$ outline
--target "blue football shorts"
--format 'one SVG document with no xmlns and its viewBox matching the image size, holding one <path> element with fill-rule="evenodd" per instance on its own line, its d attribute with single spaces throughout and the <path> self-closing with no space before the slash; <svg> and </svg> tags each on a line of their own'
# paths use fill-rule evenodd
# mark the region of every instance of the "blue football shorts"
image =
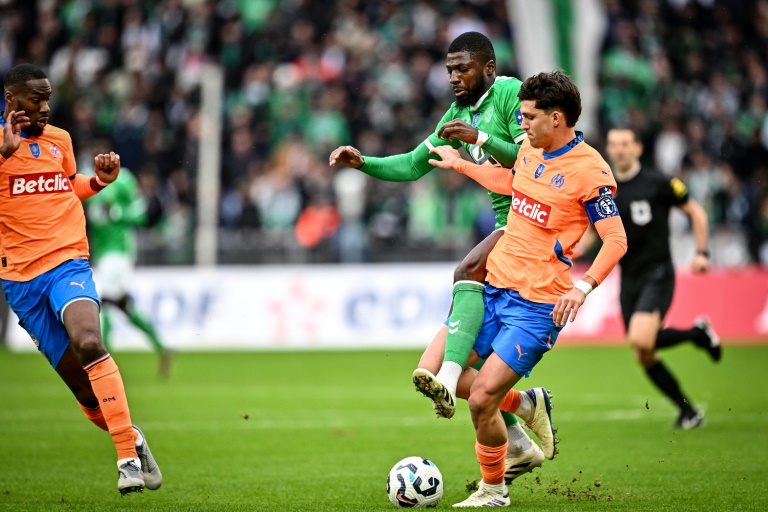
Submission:
<svg viewBox="0 0 768 512">
<path fill-rule="evenodd" d="M 496 288 L 487 284 L 484 291 L 485 314 L 483 323 L 475 343 L 474 348 L 482 359 L 487 359 L 493 351 L 511 368 L 519 375 L 528 377 L 532 369 L 555 344 L 562 327 L 556 326 L 550 314 L 554 310 L 554 305 L 533 302 L 525 299 L 517 292 L 513 290 Z"/>
<path fill-rule="evenodd" d="M 91 268 L 87 260 L 82 258 L 67 261 L 30 281 L 24 282 L 1 280 L 4 293 L 9 304 L 19 318 L 19 323 L 32 338 L 39 350 L 55 369 L 70 343 L 69 337 L 62 321 L 64 309 L 72 302 L 83 299 L 89 299 L 100 305 L 100 301 L 94 283 Z"/>
</svg>

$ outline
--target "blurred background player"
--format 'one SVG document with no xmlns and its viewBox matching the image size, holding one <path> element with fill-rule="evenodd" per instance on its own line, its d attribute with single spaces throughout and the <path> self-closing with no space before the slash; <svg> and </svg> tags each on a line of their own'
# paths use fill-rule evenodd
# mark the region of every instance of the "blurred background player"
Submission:
<svg viewBox="0 0 768 512">
<path fill-rule="evenodd" d="M 674 426 L 688 430 L 703 425 L 704 418 L 683 392 L 676 378 L 659 358 L 657 351 L 688 341 L 707 351 L 715 362 L 721 359 L 721 347 L 718 337 L 705 317 L 698 318 L 690 329 L 660 328 L 672 301 L 675 284 L 675 272 L 671 256 L 669 238 L 669 214 L 673 206 L 683 211 L 690 219 L 697 250 L 690 267 L 694 273 L 705 273 L 709 267 L 708 236 L 708 223 L 705 211 L 689 194 L 685 184 L 677 178 L 669 178 L 656 170 L 640 164 L 643 147 L 633 129 L 615 128 L 607 133 L 607 151 L 619 186 L 615 201 L 627 232 L 628 250 L 621 262 L 621 284 L 620 301 L 627 339 L 634 348 L 636 359 L 643 367 L 650 380 L 678 406 L 679 414 Z"/>
<path fill-rule="evenodd" d="M 441 119 L 433 133 L 411 152 L 382 158 L 363 156 L 357 148 L 342 145 L 331 153 L 328 163 L 357 169 L 380 180 L 399 182 L 418 180 L 435 168 L 429 164 L 429 150 L 445 144 L 455 148 L 463 147 L 476 163 L 489 167 L 512 166 L 526 133 L 520 127 L 520 103 L 517 97 L 521 82 L 517 78 L 496 75 L 495 51 L 489 39 L 479 32 L 465 32 L 452 41 L 447 51 L 446 64 L 449 80 L 455 95 L 455 101 Z M 453 305 L 447 325 L 442 326 L 425 352 L 412 376 L 417 389 L 432 400 L 438 417 L 451 418 L 454 413 L 458 381 L 468 361 L 473 344 L 483 320 L 483 294 L 486 258 L 502 235 L 510 205 L 509 196 L 488 191 L 496 217 L 496 229 L 472 250 L 454 271 Z M 514 415 L 504 414 L 511 438 L 517 439 L 520 443 L 510 447 L 507 464 L 508 482 L 542 464 L 544 456 L 519 425 Z"/>
<path fill-rule="evenodd" d="M 96 155 L 94 159 L 94 176 L 90 178 L 77 174 L 71 139 L 67 131 L 48 124 L 52 88 L 46 74 L 34 65 L 20 64 L 10 69 L 4 77 L 4 98 L 7 106 L 28 116 L 29 123 L 18 138 L 7 129 L 3 130 L 3 150 L 0 159 L 0 230 L 2 234 L 0 249 L 0 279 L 7 301 L 41 352 L 74 394 L 85 416 L 96 425 L 110 434 L 117 451 L 118 489 L 122 494 L 160 488 L 162 477 L 141 430 L 132 424 L 127 399 L 119 369 L 104 346 L 99 329 L 99 301 L 89 264 L 84 212 L 80 202 L 102 190 L 117 179 L 120 169 L 120 157 L 114 153 Z M 15 123 L 8 112 L 0 120 L 3 125 Z"/>
<path fill-rule="evenodd" d="M 551 459 L 557 454 L 548 391 L 541 387 L 521 393 L 513 389 L 555 344 L 561 330 L 569 320 L 574 321 L 588 294 L 604 280 L 627 250 L 626 236 L 612 197 L 616 184 L 609 167 L 600 154 L 585 142 L 583 133 L 574 129 L 581 113 L 580 92 L 566 74 L 556 71 L 532 76 L 523 83 L 520 90 L 522 126 L 527 135 L 513 169 L 490 169 L 462 160 L 455 148 L 437 147 L 432 150 L 442 160 L 430 160 L 430 164 L 464 173 L 490 190 L 513 196 L 508 223 L 501 239 L 488 257 L 487 280 L 484 295 L 485 317 L 473 349 L 480 357 L 487 359 L 471 386 L 469 404 L 476 435 L 475 449 L 483 476 L 478 491 L 453 507 L 506 506 L 510 504 L 509 493 L 504 483 L 504 455 L 510 442 L 498 413 L 499 408 L 518 414 L 530 424 L 542 443 L 544 454 Z M 572 252 L 590 225 L 594 225 L 604 243 L 593 263 L 581 280 L 574 284 L 570 275 Z"/>
<path fill-rule="evenodd" d="M 85 202 L 88 225 L 91 259 L 94 265 L 95 280 L 102 303 L 101 320 L 103 341 L 108 350 L 111 346 L 111 337 L 113 322 L 110 310 L 116 308 L 123 312 L 130 322 L 133 325 L 145 334 L 160 358 L 159 372 L 162 377 L 169 377 L 172 353 L 165 347 L 151 321 L 137 310 L 129 293 L 136 260 L 135 228 L 147 224 L 147 210 L 145 201 L 136 179 L 129 169 L 122 167 L 120 180 Z"/>
</svg>

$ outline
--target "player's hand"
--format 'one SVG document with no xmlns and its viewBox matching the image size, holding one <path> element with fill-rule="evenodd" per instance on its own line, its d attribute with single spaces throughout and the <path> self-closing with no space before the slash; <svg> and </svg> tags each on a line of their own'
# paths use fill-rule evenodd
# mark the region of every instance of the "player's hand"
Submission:
<svg viewBox="0 0 768 512">
<path fill-rule="evenodd" d="M 329 155 L 329 165 L 331 166 L 340 165 L 345 167 L 358 169 L 364 165 L 365 161 L 359 150 L 351 146 L 340 146 Z"/>
<path fill-rule="evenodd" d="M 456 139 L 469 144 L 476 144 L 478 137 L 478 130 L 465 122 L 457 119 L 455 119 L 442 125 L 438 131 L 438 137 L 447 140 L 452 141 Z"/>
<path fill-rule="evenodd" d="M 556 326 L 564 326 L 569 319 L 572 322 L 576 319 L 577 313 L 580 307 L 584 302 L 586 298 L 586 293 L 575 287 L 569 291 L 558 299 L 551 315 Z"/>
<path fill-rule="evenodd" d="M 697 254 L 692 261 L 691 266 L 693 273 L 697 274 L 701 274 L 706 273 L 709 269 L 710 265 L 708 257 L 701 254 Z"/>
<path fill-rule="evenodd" d="M 21 141 L 20 132 L 25 128 L 30 125 L 30 121 L 23 110 L 21 111 L 11 111 L 8 116 L 5 126 L 3 128 L 3 134 L 2 145 L 0 145 L 0 155 L 7 159 L 19 148 Z"/>
<path fill-rule="evenodd" d="M 436 146 L 430 150 L 430 154 L 438 155 L 442 160 L 429 159 L 428 163 L 434 167 L 437 167 L 448 170 L 455 170 L 454 166 L 457 161 L 462 159 L 459 153 L 456 149 L 449 146 Z"/>
<path fill-rule="evenodd" d="M 107 184 L 114 182 L 118 177 L 120 168 L 120 156 L 113 152 L 108 153 L 110 154 L 99 154 L 94 157 L 94 170 L 99 180 L 104 183 Z"/>
</svg>

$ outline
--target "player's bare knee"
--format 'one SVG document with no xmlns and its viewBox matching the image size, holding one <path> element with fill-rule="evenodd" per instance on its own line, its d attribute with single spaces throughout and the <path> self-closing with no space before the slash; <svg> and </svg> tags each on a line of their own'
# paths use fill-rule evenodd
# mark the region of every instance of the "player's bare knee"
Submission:
<svg viewBox="0 0 768 512">
<path fill-rule="evenodd" d="M 72 346 L 77 353 L 80 360 L 83 365 L 87 364 L 97 359 L 106 353 L 106 349 L 103 343 L 100 333 L 97 331 L 84 331 L 75 336 L 71 337 Z"/>
<path fill-rule="evenodd" d="M 484 392 L 478 392 L 473 390 L 469 397 L 468 402 L 471 415 L 474 420 L 480 420 L 486 416 L 495 414 L 495 410 L 491 405 L 490 395 Z"/>
</svg>

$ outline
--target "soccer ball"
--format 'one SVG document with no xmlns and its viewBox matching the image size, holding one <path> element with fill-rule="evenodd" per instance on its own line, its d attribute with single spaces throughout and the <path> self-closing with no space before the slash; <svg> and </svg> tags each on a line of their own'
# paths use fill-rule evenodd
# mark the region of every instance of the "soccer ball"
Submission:
<svg viewBox="0 0 768 512">
<path fill-rule="evenodd" d="M 387 492 L 392 503 L 399 508 L 418 508 L 435 507 L 443 496 L 443 481 L 441 473 L 434 463 L 421 457 L 412 456 L 403 459 L 394 465 L 387 478 Z"/>
</svg>

